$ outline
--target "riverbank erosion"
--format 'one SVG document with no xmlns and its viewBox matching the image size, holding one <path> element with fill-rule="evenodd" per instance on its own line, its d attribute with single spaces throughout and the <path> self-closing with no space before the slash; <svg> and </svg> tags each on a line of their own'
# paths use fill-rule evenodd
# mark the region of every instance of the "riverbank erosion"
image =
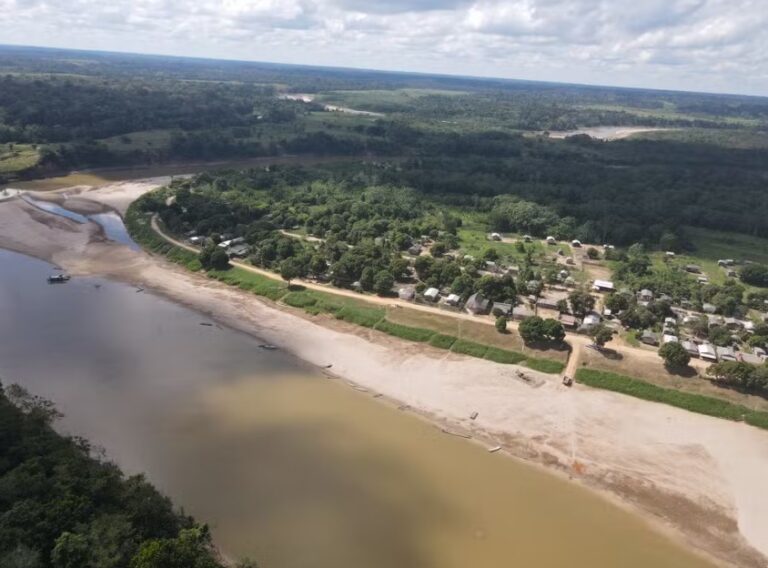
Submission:
<svg viewBox="0 0 768 568">
<path fill-rule="evenodd" d="M 415 345 L 323 316 L 310 317 L 286 307 L 263 302 L 254 296 L 184 270 L 163 260 L 107 241 L 93 223 L 82 224 L 45 213 L 18 199 L 0 204 L 0 246 L 50 261 L 76 275 L 103 275 L 152 290 L 206 314 L 221 323 L 268 341 L 321 368 L 330 365 L 334 375 L 409 407 L 451 431 L 467 433 L 489 446 L 499 445 L 510 454 L 541 465 L 615 497 L 677 535 L 684 535 L 689 545 L 708 552 L 727 564 L 742 566 L 765 566 L 765 558 L 757 551 L 768 552 L 768 498 L 760 488 L 768 472 L 768 434 L 743 424 L 732 423 L 577 385 L 568 390 L 553 376 L 526 371 L 537 379 L 531 384 L 516 379 L 513 367 L 447 353 L 422 345 Z M 98 203 L 122 212 L 133 199 L 160 184 L 162 180 L 117 184 L 91 191 L 86 188 L 71 191 L 69 199 Z"/>
</svg>

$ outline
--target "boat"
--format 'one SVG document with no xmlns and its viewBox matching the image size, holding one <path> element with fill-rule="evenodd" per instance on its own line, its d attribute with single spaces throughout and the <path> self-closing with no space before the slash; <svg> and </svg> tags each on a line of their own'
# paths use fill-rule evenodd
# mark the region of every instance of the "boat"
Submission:
<svg viewBox="0 0 768 568">
<path fill-rule="evenodd" d="M 66 274 L 56 274 L 48 276 L 48 282 L 51 283 L 64 283 L 70 280 L 70 276 Z"/>
<path fill-rule="evenodd" d="M 259 347 L 266 350 L 274 350 L 278 349 L 278 347 L 274 345 L 270 344 L 260 344 Z"/>
</svg>

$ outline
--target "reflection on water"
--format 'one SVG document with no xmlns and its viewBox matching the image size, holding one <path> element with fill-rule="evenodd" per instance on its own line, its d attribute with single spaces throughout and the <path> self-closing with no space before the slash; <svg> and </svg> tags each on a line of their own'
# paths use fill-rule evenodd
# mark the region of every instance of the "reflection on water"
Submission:
<svg viewBox="0 0 768 568">
<path fill-rule="evenodd" d="M 696 567 L 707 566 L 627 514 L 575 486 L 461 440 L 443 435 L 436 428 L 313 372 L 279 351 L 262 351 L 252 338 L 214 326 L 201 326 L 204 317 L 159 298 L 107 281 L 80 278 L 59 286 L 47 286 L 48 264 L 0 251 L 0 376 L 22 383 L 36 393 L 54 399 L 66 415 L 61 427 L 89 437 L 130 472 L 142 471 L 189 512 L 211 523 L 216 541 L 231 556 L 251 555 L 268 568 L 481 568 L 590 566 L 599 568 Z"/>
</svg>

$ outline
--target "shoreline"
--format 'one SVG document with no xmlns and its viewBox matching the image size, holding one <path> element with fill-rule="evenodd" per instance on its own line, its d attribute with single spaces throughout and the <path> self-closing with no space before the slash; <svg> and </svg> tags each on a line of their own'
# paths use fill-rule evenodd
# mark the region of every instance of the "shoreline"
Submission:
<svg viewBox="0 0 768 568">
<path fill-rule="evenodd" d="M 309 366 L 383 396 L 381 402 L 409 405 L 409 411 L 433 424 L 472 433 L 474 444 L 495 439 L 508 455 L 551 474 L 577 481 L 580 485 L 640 516 L 653 526 L 698 552 L 707 549 L 724 565 L 728 557 L 741 566 L 764 566 L 766 561 L 748 549 L 733 517 L 741 516 L 741 502 L 722 488 L 730 483 L 717 472 L 723 468 L 722 446 L 734 442 L 736 435 L 751 440 L 742 447 L 756 451 L 768 438 L 735 425 L 619 395 L 574 386 L 570 391 L 559 385 L 557 379 L 543 374 L 544 385 L 538 390 L 513 379 L 508 371 L 516 368 L 446 353 L 321 316 L 312 316 L 187 272 L 165 260 L 106 242 L 87 227 L 76 230 L 66 222 L 29 211 L 19 202 L 2 204 L 12 215 L 0 213 L 0 246 L 62 265 L 74 274 L 98 275 L 141 287 L 192 309 L 231 329 L 277 344 Z M 127 181 L 81 196 L 118 211 L 149 185 Z M 684 431 L 677 439 L 669 423 Z M 712 437 L 709 448 L 696 438 Z M 480 413 L 476 422 L 468 418 L 474 410 Z M 676 478 L 688 474 L 687 486 Z M 651 435 L 636 432 L 647 426 Z M 712 455 L 719 446 L 722 455 Z M 332 362 L 332 370 L 321 367 Z"/>
</svg>

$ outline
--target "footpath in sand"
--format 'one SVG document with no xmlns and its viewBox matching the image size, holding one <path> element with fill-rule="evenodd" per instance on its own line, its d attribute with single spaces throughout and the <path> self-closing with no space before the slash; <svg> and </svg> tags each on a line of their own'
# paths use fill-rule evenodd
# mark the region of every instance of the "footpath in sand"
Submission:
<svg viewBox="0 0 768 568">
<path fill-rule="evenodd" d="M 559 378 L 525 369 L 536 380 L 529 384 L 515 378 L 516 367 L 462 356 L 403 341 L 325 317 L 310 317 L 184 270 L 163 260 L 105 240 L 96 224 L 80 224 L 39 211 L 19 199 L 0 203 L 0 246 L 56 263 L 75 275 L 102 275 L 147 288 L 206 314 L 224 324 L 259 337 L 319 367 L 332 364 L 334 374 L 397 401 L 452 429 L 464 429 L 490 445 L 500 445 L 509 453 L 561 473 L 612 496 L 687 540 L 689 545 L 710 552 L 726 565 L 765 567 L 768 552 L 768 493 L 762 487 L 768 476 L 768 431 L 577 385 L 569 389 L 560 384 Z M 77 195 L 68 206 L 87 200 L 122 212 L 134 198 L 158 185 L 157 181 L 116 184 Z"/>
</svg>

